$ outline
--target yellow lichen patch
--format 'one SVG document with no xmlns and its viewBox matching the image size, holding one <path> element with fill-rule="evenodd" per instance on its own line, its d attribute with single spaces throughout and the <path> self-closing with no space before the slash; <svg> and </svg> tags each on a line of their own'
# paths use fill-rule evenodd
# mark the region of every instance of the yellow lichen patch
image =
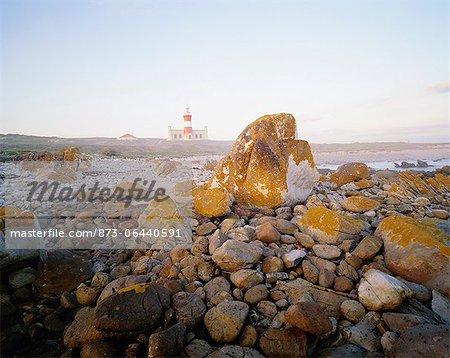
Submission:
<svg viewBox="0 0 450 358">
<path fill-rule="evenodd" d="M 299 219 L 296 223 L 302 231 L 314 237 L 317 241 L 330 244 L 339 244 L 343 240 L 349 238 L 353 238 L 364 228 L 364 222 L 345 215 L 339 214 L 322 206 L 310 207 L 303 217 Z"/>
<path fill-rule="evenodd" d="M 303 140 L 287 140 L 283 142 L 287 150 L 291 152 L 286 156 L 288 157 L 292 154 L 294 161 L 296 165 L 305 160 L 307 160 L 309 164 L 312 168 L 316 166 L 315 165 L 312 153 L 310 146 L 308 142 Z M 286 154 L 286 150 L 284 151 Z"/>
<path fill-rule="evenodd" d="M 348 183 L 362 179 L 367 179 L 369 176 L 368 167 L 363 163 L 349 163 L 341 166 L 333 173 L 331 174 L 330 179 L 331 182 L 341 186 Z"/>
<path fill-rule="evenodd" d="M 397 183 L 393 183 L 391 186 L 391 187 L 388 191 L 388 193 L 392 194 L 397 192 L 399 188 L 399 185 Z"/>
<path fill-rule="evenodd" d="M 234 192 L 236 200 L 245 205 L 251 205 L 273 207 L 278 206 L 282 204 L 282 198 L 281 193 L 286 190 L 286 163 L 274 154 L 268 145 L 265 144 L 261 141 L 257 141 L 247 166 L 245 180 L 238 183 L 236 190 Z"/>
<path fill-rule="evenodd" d="M 348 198 L 347 198 L 342 201 L 341 204 L 343 208 L 349 211 L 358 213 L 365 212 L 371 210 L 375 210 L 379 208 L 381 204 L 377 201 L 363 196 L 353 196 Z"/>
<path fill-rule="evenodd" d="M 449 192 L 450 190 L 450 177 L 439 173 L 434 176 L 435 177 L 429 178 L 427 179 L 430 185 L 435 188 L 439 190 L 441 192 Z"/>
<path fill-rule="evenodd" d="M 337 214 L 334 212 L 322 206 L 313 207 L 308 209 L 304 216 L 299 220 L 299 225 L 303 227 L 304 226 L 313 227 L 311 228 L 319 229 L 327 235 L 332 236 L 336 235 L 338 232 L 340 222 Z"/>
<path fill-rule="evenodd" d="M 412 218 L 395 216 L 390 216 L 390 217 L 383 219 L 377 229 L 375 234 L 399 246 L 404 247 L 415 243 L 428 248 L 437 248 L 441 254 L 448 256 L 450 255 L 450 248 L 448 245 L 450 238 L 447 234 L 436 226 L 441 221 L 433 219 L 421 219 L 421 220 Z"/>
<path fill-rule="evenodd" d="M 139 283 L 141 284 L 137 284 L 119 289 L 117 292 L 118 294 L 122 294 L 127 292 L 134 291 L 137 293 L 144 293 L 150 286 L 150 284 L 146 283 Z"/>
<path fill-rule="evenodd" d="M 207 184 L 200 187 L 193 189 L 193 203 L 195 211 L 199 214 L 204 216 L 211 217 L 215 217 L 222 216 L 228 213 L 230 209 L 231 201 L 230 196 L 226 190 L 222 186 L 211 187 Z"/>
</svg>

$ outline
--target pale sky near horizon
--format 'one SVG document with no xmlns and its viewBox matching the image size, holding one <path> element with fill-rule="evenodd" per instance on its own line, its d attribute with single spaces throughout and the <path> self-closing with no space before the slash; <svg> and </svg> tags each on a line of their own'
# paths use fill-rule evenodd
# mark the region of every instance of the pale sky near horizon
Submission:
<svg viewBox="0 0 450 358">
<path fill-rule="evenodd" d="M 138 137 L 166 137 L 168 125 L 182 128 L 182 114 L 186 103 L 191 107 L 194 128 L 208 125 L 210 139 L 234 139 L 246 125 L 263 114 L 283 112 L 293 113 L 297 120 L 299 137 L 315 143 L 394 141 L 427 142 L 449 142 L 449 3 L 445 0 L 341 0 L 278 1 L 248 0 L 158 0 L 108 0 L 0 0 L 1 18 L 0 37 L 1 133 L 12 133 L 69 137 L 118 136 L 128 132 Z"/>
</svg>

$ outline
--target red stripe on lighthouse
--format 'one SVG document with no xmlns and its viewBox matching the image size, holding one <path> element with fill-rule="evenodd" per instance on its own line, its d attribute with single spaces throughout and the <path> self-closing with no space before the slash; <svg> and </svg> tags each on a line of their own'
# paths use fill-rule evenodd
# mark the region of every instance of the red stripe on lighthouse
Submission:
<svg viewBox="0 0 450 358">
<path fill-rule="evenodd" d="M 191 123 L 192 117 L 189 107 L 187 106 L 184 114 L 183 115 L 183 119 L 185 124 L 184 127 L 184 134 L 187 135 L 192 134 L 193 132 Z"/>
</svg>

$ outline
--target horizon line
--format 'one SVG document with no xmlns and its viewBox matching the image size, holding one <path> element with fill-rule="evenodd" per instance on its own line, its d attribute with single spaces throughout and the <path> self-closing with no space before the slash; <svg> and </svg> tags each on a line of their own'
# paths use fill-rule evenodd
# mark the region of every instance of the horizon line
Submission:
<svg viewBox="0 0 450 358">
<path fill-rule="evenodd" d="M 446 142 L 433 142 L 401 141 L 365 141 L 343 142 L 309 142 L 307 143 L 314 144 L 358 144 L 393 143 L 418 144 L 450 144 L 450 141 Z M 118 139 L 119 137 L 96 136 L 86 137 L 65 137 L 53 135 L 37 135 L 31 134 L 9 133 L 0 133 L 1 136 L 19 136 L 38 137 L 49 138 L 72 139 L 93 139 L 97 138 L 110 139 Z M 177 142 L 190 143 L 211 141 L 222 142 L 233 142 L 237 139 L 212 139 L 207 139 L 185 140 L 174 141 L 172 142 Z M 138 141 L 139 139 L 146 140 L 150 139 L 157 140 L 167 140 L 167 138 L 157 137 L 135 137 Z"/>
</svg>

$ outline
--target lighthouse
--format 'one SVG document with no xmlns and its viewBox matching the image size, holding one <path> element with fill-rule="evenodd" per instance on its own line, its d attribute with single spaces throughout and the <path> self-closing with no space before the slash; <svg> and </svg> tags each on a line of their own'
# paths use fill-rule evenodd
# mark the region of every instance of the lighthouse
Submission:
<svg viewBox="0 0 450 358">
<path fill-rule="evenodd" d="M 208 135 L 207 126 L 204 127 L 204 129 L 192 129 L 192 115 L 189 106 L 187 105 L 183 114 L 183 122 L 184 124 L 183 129 L 172 129 L 171 125 L 168 128 L 168 137 L 167 139 L 171 141 L 176 140 L 204 140 L 208 139 Z"/>
<path fill-rule="evenodd" d="M 183 115 L 184 125 L 184 135 L 185 139 L 192 139 L 193 130 L 192 129 L 192 115 L 191 115 L 189 106 L 187 105 L 185 109 L 185 111 Z"/>
</svg>

